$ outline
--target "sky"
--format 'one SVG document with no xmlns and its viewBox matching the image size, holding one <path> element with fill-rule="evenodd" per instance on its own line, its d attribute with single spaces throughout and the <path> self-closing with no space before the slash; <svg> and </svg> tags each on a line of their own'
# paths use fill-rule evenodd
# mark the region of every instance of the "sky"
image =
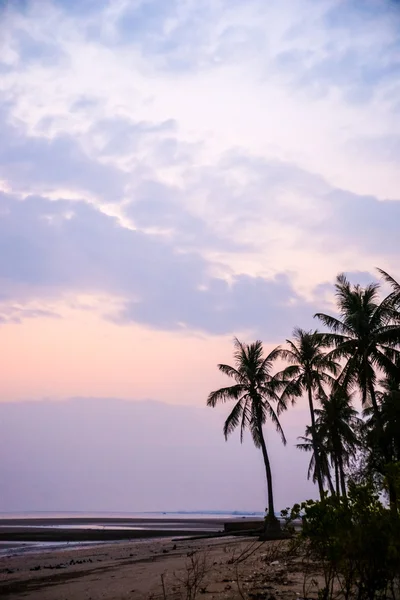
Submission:
<svg viewBox="0 0 400 600">
<path fill-rule="evenodd" d="M 376 277 L 376 265 L 399 277 L 400 177 L 400 5 L 395 0 L 80 0 L 1 0 L 0 7 L 0 362 L 1 479 L 5 490 L 0 499 L 0 510 L 130 510 L 230 509 L 263 510 L 266 499 L 262 463 L 249 438 L 242 448 L 236 435 L 226 445 L 221 430 L 228 406 L 213 411 L 204 406 L 209 391 L 226 384 L 215 365 L 232 361 L 232 336 L 248 342 L 261 338 L 267 350 L 286 341 L 295 326 L 316 327 L 315 311 L 334 311 L 332 282 L 339 271 L 362 283 Z M 273 463 L 277 502 L 281 507 L 316 493 L 305 480 L 308 459 L 293 448 L 308 418 L 302 401 L 282 418 L 290 441 L 284 450 L 273 428 L 265 428 Z M 98 473 L 92 485 L 87 473 Z"/>
</svg>

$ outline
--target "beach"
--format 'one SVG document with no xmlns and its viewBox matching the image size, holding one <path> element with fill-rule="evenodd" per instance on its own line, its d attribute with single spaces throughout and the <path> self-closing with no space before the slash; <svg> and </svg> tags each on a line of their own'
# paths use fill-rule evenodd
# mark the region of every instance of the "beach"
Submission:
<svg viewBox="0 0 400 600">
<path fill-rule="evenodd" d="M 64 600 L 121 600 L 127 598 L 140 600 L 186 598 L 188 579 L 193 572 L 202 580 L 198 582 L 198 594 L 208 599 L 253 597 L 262 598 L 278 597 L 284 600 L 296 598 L 301 592 L 302 574 L 295 564 L 282 559 L 282 550 L 287 542 L 277 541 L 259 542 L 257 538 L 225 538 L 190 540 L 183 538 L 175 540 L 170 538 L 147 539 L 98 544 L 90 546 L 31 552 L 0 558 L 0 596 L 17 599 Z"/>
<path fill-rule="evenodd" d="M 197 552 L 214 545 L 210 537 L 223 533 L 225 519 L 219 518 L 189 517 L 165 515 L 135 517 L 73 516 L 62 517 L 36 516 L 28 518 L 4 518 L 0 520 L 0 594 L 10 597 L 53 598 L 84 598 L 124 598 L 128 592 L 130 597 L 147 597 L 156 592 L 162 574 L 184 569 L 188 552 Z M 204 546 L 207 540 L 190 540 L 204 535 L 209 542 Z M 245 519 L 230 519 L 240 525 Z M 110 590 L 110 596 L 105 595 L 105 589 Z"/>
</svg>

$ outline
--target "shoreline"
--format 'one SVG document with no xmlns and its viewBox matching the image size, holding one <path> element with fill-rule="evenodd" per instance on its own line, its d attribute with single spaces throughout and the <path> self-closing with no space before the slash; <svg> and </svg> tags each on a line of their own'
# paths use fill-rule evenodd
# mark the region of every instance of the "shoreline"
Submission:
<svg viewBox="0 0 400 600">
<path fill-rule="evenodd" d="M 52 519 L 44 518 L 17 519 L 0 519 L 0 542 L 4 543 L 29 542 L 43 543 L 54 542 L 64 543 L 71 542 L 104 542 L 162 538 L 183 538 L 198 535 L 210 536 L 224 531 L 224 525 L 227 519 L 209 518 L 198 519 L 182 518 L 127 518 L 81 518 L 56 518 Z M 247 523 L 262 522 L 262 519 L 231 518 L 228 522 Z"/>
</svg>

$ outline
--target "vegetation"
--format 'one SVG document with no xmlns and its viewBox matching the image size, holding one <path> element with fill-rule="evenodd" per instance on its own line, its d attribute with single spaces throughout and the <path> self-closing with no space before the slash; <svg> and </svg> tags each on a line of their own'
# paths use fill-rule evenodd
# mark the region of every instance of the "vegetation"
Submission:
<svg viewBox="0 0 400 600">
<path fill-rule="evenodd" d="M 400 519 L 384 506 L 377 491 L 372 484 L 356 485 L 350 481 L 348 498 L 333 495 L 318 502 L 310 501 L 304 502 L 282 512 L 287 528 L 295 519 L 302 518 L 302 529 L 294 541 L 297 552 L 301 549 L 304 569 L 304 589 L 310 586 L 306 579 L 311 579 L 306 565 L 318 565 L 322 579 L 318 592 L 318 599 L 338 598 L 364 600 L 398 598 L 400 589 Z"/>
<path fill-rule="evenodd" d="M 316 313 L 316 317 L 323 327 L 322 331 L 306 331 L 296 327 L 291 339 L 264 358 L 261 341 L 248 345 L 235 340 L 235 368 L 219 364 L 221 371 L 235 380 L 235 385 L 211 393 L 207 404 L 214 407 L 218 401 L 234 400 L 236 404 L 225 422 L 224 433 L 226 437 L 239 425 L 242 439 L 245 428 L 249 428 L 256 446 L 262 448 L 266 469 L 268 488 L 268 519 L 274 518 L 272 475 L 262 427 L 270 420 L 278 430 L 284 443 L 285 439 L 278 417 L 282 411 L 301 398 L 307 401 L 311 418 L 304 435 L 299 439 L 298 448 L 311 454 L 308 475 L 318 485 L 320 500 L 306 502 L 282 513 L 287 524 L 296 518 L 302 518 L 303 526 L 300 536 L 308 556 L 322 565 L 325 584 L 320 590 L 320 598 L 327 599 L 336 596 L 369 600 L 376 598 L 398 598 L 400 593 L 400 386 L 400 284 L 385 271 L 378 270 L 390 292 L 384 296 L 382 286 L 376 283 L 363 286 L 351 283 L 343 273 L 337 277 L 335 286 L 336 314 Z M 275 360 L 287 362 L 283 367 L 273 369 Z"/>
</svg>

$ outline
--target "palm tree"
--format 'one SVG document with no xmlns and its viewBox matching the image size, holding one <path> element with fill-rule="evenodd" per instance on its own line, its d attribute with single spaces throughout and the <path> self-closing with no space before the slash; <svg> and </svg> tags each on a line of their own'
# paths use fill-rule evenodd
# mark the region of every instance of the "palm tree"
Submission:
<svg viewBox="0 0 400 600">
<path fill-rule="evenodd" d="M 255 446 L 261 449 L 265 466 L 268 496 L 268 524 L 270 528 L 280 526 L 274 512 L 273 486 L 271 468 L 262 426 L 270 419 L 279 433 L 283 443 L 286 444 L 286 439 L 278 418 L 279 413 L 286 408 L 285 402 L 280 400 L 278 393 L 282 386 L 282 382 L 271 374 L 272 364 L 279 352 L 279 347 L 264 357 L 262 344 L 259 340 L 249 345 L 240 342 L 236 337 L 234 342 L 235 352 L 234 350 L 235 367 L 224 364 L 217 365 L 220 371 L 234 380 L 234 385 L 217 390 L 210 393 L 207 400 L 207 405 L 213 407 L 218 403 L 232 400 L 236 403 L 225 422 L 223 429 L 225 440 L 239 425 L 241 443 L 246 427 L 250 430 Z M 276 410 L 272 406 L 276 402 Z"/>
<path fill-rule="evenodd" d="M 332 359 L 344 361 L 344 366 L 338 382 L 345 390 L 357 386 L 361 393 L 364 407 L 370 401 L 382 445 L 382 451 L 386 463 L 390 463 L 390 453 L 384 445 L 383 423 L 377 397 L 376 382 L 378 369 L 390 377 L 396 377 L 398 370 L 396 363 L 400 357 L 400 352 L 396 347 L 400 341 L 400 325 L 392 293 L 380 302 L 378 296 L 379 284 L 370 284 L 364 288 L 359 285 L 351 285 L 343 273 L 336 280 L 336 296 L 339 313 L 339 318 L 322 313 L 314 315 L 332 331 L 324 335 L 326 342 L 333 348 L 329 354 Z M 396 503 L 395 493 L 393 485 L 390 494 L 393 507 Z"/>
<path fill-rule="evenodd" d="M 387 377 L 379 381 L 381 389 L 377 391 L 377 399 L 380 411 L 382 427 L 382 432 L 384 439 L 384 445 L 387 450 L 391 462 L 400 462 L 400 363 L 398 377 Z M 366 425 L 368 433 L 367 436 L 372 455 L 371 460 L 381 474 L 385 474 L 380 451 L 382 445 L 379 438 L 379 431 L 376 425 L 374 412 L 372 406 L 367 406 L 364 411 L 364 416 L 368 418 Z"/>
<path fill-rule="evenodd" d="M 314 401 L 314 393 L 319 397 L 324 394 L 323 384 L 332 384 L 333 378 L 331 374 L 336 375 L 339 369 L 338 364 L 323 352 L 328 344 L 318 331 L 306 331 L 297 327 L 293 333 L 293 340 L 287 340 L 288 348 L 279 350 L 279 356 L 290 363 L 279 375 L 282 379 L 290 382 L 282 394 L 282 399 L 290 398 L 293 402 L 304 393 L 307 393 L 311 420 L 311 435 L 315 460 L 316 475 L 321 499 L 324 495 L 322 469 L 315 422 Z"/>
<path fill-rule="evenodd" d="M 316 418 L 316 424 L 321 445 L 323 446 L 330 457 L 335 474 L 336 486 L 336 493 L 340 496 L 340 488 L 343 496 L 346 497 L 346 485 L 345 480 L 344 467 L 348 466 L 350 457 L 354 452 L 358 444 L 358 440 L 356 430 L 359 420 L 356 411 L 351 404 L 352 397 L 342 388 L 334 386 L 329 395 L 325 395 L 320 398 L 321 408 L 315 410 Z"/>
<path fill-rule="evenodd" d="M 295 446 L 302 451 L 312 452 L 307 475 L 307 479 L 311 478 L 314 483 L 318 482 L 317 475 L 316 464 L 313 441 L 311 431 L 311 426 L 306 427 L 305 435 L 297 438 L 302 441 Z M 318 446 L 320 470 L 323 483 L 327 481 L 332 495 L 336 494 L 333 486 L 330 469 L 328 454 L 327 450 L 321 440 L 319 440 Z M 318 437 L 318 427 L 316 422 L 316 431 Z"/>
<path fill-rule="evenodd" d="M 379 284 L 371 284 L 364 288 L 358 285 L 351 285 L 343 273 L 337 277 L 336 286 L 336 297 L 339 310 L 339 318 L 322 313 L 314 315 L 332 331 L 324 334 L 325 342 L 334 349 L 328 355 L 334 360 L 345 360 L 345 365 L 339 379 L 340 385 L 346 389 L 355 385 L 359 388 L 362 395 L 362 401 L 364 405 L 370 399 L 378 424 L 380 419 L 376 395 L 376 370 L 381 369 L 389 375 L 396 375 L 397 368 L 394 362 L 400 355 L 396 347 L 400 342 L 400 325 L 393 320 L 394 313 L 391 297 L 386 298 L 379 303 L 378 298 Z"/>
</svg>

